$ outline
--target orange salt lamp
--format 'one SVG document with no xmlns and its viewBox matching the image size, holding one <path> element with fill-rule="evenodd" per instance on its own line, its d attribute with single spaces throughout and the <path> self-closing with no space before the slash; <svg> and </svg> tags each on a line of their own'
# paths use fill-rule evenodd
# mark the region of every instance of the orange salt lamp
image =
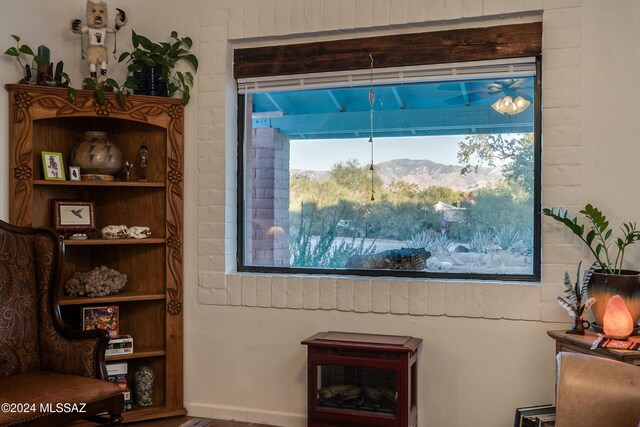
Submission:
<svg viewBox="0 0 640 427">
<path fill-rule="evenodd" d="M 633 331 L 633 320 L 622 298 L 618 295 L 614 295 L 608 300 L 603 320 L 603 327 L 605 335 L 609 338 L 616 339 L 625 340 L 630 336 Z"/>
</svg>

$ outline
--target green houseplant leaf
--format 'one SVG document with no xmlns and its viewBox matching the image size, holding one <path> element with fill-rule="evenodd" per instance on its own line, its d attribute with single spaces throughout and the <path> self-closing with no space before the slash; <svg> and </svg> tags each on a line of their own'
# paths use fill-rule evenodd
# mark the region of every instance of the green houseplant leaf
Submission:
<svg viewBox="0 0 640 427">
<path fill-rule="evenodd" d="M 166 83 L 167 94 L 171 96 L 179 92 L 185 105 L 190 101 L 190 89 L 194 83 L 194 73 L 173 70 L 179 62 L 183 61 L 193 68 L 196 73 L 199 65 L 197 57 L 189 51 L 194 44 L 190 37 L 180 37 L 177 31 L 171 31 L 169 41 L 153 42 L 149 38 L 139 34 L 132 30 L 132 39 L 133 51 L 122 53 L 119 58 L 119 62 L 126 62 L 129 76 L 134 78 L 147 67 L 162 66 L 159 79 Z M 130 88 L 126 83 L 123 88 Z"/>
<path fill-rule="evenodd" d="M 613 230 L 609 228 L 610 224 L 606 216 L 602 211 L 588 203 L 580 212 L 588 221 L 590 230 L 584 235 L 585 225 L 578 223 L 577 216 L 569 220 L 569 212 L 561 208 L 557 210 L 553 208 L 544 208 L 541 213 L 563 224 L 585 243 L 594 256 L 602 272 L 606 274 L 621 274 L 625 251 L 628 246 L 640 240 L 640 234 L 635 223 L 624 223 L 620 228 L 622 235 L 612 239 Z M 615 247 L 617 250 L 614 258 L 612 253 Z"/>
</svg>

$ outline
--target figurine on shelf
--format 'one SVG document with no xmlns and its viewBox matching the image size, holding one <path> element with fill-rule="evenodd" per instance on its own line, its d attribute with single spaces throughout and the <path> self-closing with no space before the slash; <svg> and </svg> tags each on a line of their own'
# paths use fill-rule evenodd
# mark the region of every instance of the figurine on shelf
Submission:
<svg viewBox="0 0 640 427">
<path fill-rule="evenodd" d="M 140 166 L 139 181 L 147 181 L 146 170 L 147 170 L 148 162 L 148 147 L 146 144 L 142 144 L 141 148 L 140 149 Z"/>
<path fill-rule="evenodd" d="M 566 299 L 559 296 L 556 299 L 561 306 L 566 309 L 569 315 L 573 317 L 574 321 L 572 328 L 567 333 L 583 335 L 585 330 L 591 326 L 589 321 L 583 319 L 584 315 L 587 311 L 596 301 L 593 297 L 589 298 L 585 301 L 582 300 L 587 296 L 587 284 L 592 274 L 598 263 L 594 263 L 589 270 L 585 271 L 581 285 L 580 280 L 581 261 L 578 265 L 576 282 L 573 286 L 568 272 L 565 272 L 564 278 L 565 292 Z"/>
<path fill-rule="evenodd" d="M 86 57 L 90 70 L 90 75 L 100 83 L 106 81 L 108 56 L 106 44 L 106 39 L 107 33 L 116 33 L 125 25 L 127 21 L 125 12 L 121 9 L 116 9 L 118 12 L 115 19 L 115 24 L 113 28 L 107 27 L 108 15 L 108 11 L 107 4 L 103 1 L 96 3 L 88 0 L 86 8 L 86 25 L 82 26 L 82 21 L 78 19 L 73 20 L 71 24 L 71 31 L 76 34 L 88 34 L 89 44 L 85 56 L 84 43 L 81 41 L 83 59 Z M 98 79 L 98 68 L 99 67 L 100 75 Z"/>
<path fill-rule="evenodd" d="M 124 167 L 125 173 L 125 177 L 126 181 L 129 181 L 130 179 L 130 174 L 132 170 L 133 166 L 133 164 L 127 161 L 125 161 Z"/>
</svg>

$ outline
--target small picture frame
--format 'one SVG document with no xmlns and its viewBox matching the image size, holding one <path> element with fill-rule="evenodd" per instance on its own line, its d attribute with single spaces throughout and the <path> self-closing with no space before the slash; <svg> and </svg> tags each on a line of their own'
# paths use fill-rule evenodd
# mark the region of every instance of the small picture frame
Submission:
<svg viewBox="0 0 640 427">
<path fill-rule="evenodd" d="M 63 231 L 65 235 L 69 232 L 87 232 L 95 229 L 94 203 L 90 201 L 52 200 L 53 227 L 59 231 Z"/>
<path fill-rule="evenodd" d="M 69 166 L 69 177 L 70 181 L 81 181 L 81 174 L 80 167 L 76 166 Z"/>
<path fill-rule="evenodd" d="M 540 418 L 543 418 L 543 416 L 550 415 L 549 419 L 550 418 L 556 419 L 555 418 L 556 407 L 551 404 L 546 404 L 542 405 L 538 405 L 519 408 L 516 409 L 514 427 L 524 427 L 528 425 L 533 425 L 531 422 Z M 547 421 L 545 416 L 545 422 Z M 547 424 L 541 424 L 544 425 L 549 425 Z"/>
<path fill-rule="evenodd" d="M 56 152 L 42 152 L 43 171 L 45 180 L 66 180 L 64 167 L 62 153 Z"/>
</svg>

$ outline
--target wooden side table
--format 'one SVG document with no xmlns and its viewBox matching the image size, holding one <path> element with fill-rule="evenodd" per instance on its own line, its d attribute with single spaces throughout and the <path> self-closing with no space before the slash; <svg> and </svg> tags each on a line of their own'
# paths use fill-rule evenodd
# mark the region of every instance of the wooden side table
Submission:
<svg viewBox="0 0 640 427">
<path fill-rule="evenodd" d="M 556 341 L 556 354 L 561 351 L 570 352 L 574 352 L 607 358 L 634 365 L 640 365 L 640 351 L 630 350 L 620 350 L 605 348 L 599 348 L 591 350 L 591 346 L 598 336 L 597 334 L 591 331 L 586 331 L 584 335 L 569 334 L 563 330 L 559 331 L 547 331 L 547 334 Z M 629 341 L 640 342 L 640 336 L 629 337 Z"/>
</svg>

